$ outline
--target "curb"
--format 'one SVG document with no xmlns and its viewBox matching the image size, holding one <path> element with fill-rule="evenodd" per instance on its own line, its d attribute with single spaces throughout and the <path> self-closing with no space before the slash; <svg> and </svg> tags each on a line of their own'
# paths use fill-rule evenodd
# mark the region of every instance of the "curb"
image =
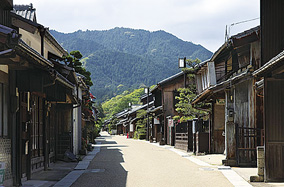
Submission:
<svg viewBox="0 0 284 187">
<path fill-rule="evenodd" d="M 93 160 L 97 153 L 101 152 L 100 151 L 101 145 L 100 147 L 101 142 L 97 142 L 94 149 L 85 156 L 82 161 L 80 161 L 74 169 L 73 171 L 72 171 L 66 176 L 55 184 L 54 187 L 69 187 L 84 173 L 90 164 L 92 160 Z"/>
<path fill-rule="evenodd" d="M 218 169 L 218 171 L 222 172 L 222 173 L 229 181 L 233 185 L 237 187 L 251 187 L 253 186 L 246 181 L 244 179 L 228 166 L 219 166 Z M 151 142 L 141 140 L 141 142 L 143 142 L 162 148 L 167 149 L 183 157 L 200 166 L 215 167 L 217 167 L 202 161 L 197 158 L 191 156 L 173 147 L 168 145 L 164 145 L 162 146 L 157 143 L 149 143 Z"/>
</svg>

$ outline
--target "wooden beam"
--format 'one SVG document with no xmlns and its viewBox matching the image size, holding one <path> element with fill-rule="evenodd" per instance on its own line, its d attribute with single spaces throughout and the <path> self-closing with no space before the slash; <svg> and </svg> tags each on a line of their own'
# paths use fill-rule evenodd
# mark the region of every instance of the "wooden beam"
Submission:
<svg viewBox="0 0 284 187">
<path fill-rule="evenodd" d="M 32 25 L 21 20 L 14 17 L 12 19 L 12 25 L 16 26 L 17 27 L 21 28 L 33 34 L 34 34 L 37 29 L 34 25 L 33 27 Z"/>
<path fill-rule="evenodd" d="M 9 67 L 10 68 L 14 70 L 20 70 L 29 68 L 30 66 L 28 61 L 24 59 L 17 55 L 15 58 L 0 58 L 1 59 L 0 61 L 0 65 L 8 65 Z"/>
</svg>

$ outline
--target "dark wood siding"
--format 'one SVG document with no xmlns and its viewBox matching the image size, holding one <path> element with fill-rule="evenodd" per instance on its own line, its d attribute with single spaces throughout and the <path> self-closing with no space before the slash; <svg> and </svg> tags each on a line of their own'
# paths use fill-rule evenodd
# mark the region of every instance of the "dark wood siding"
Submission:
<svg viewBox="0 0 284 187">
<path fill-rule="evenodd" d="M 284 13 L 283 9 L 284 5 L 284 1 L 282 0 L 275 0 L 271 1 L 265 0 L 261 0 L 261 37 L 262 47 L 261 45 L 262 55 L 261 60 L 263 65 L 279 53 L 284 49 L 284 23 L 283 21 Z"/>
<path fill-rule="evenodd" d="M 8 26 L 6 27 L 11 27 L 11 21 L 10 10 L 1 10 L 0 8 L 0 24 L 3 25 Z"/>
<path fill-rule="evenodd" d="M 265 83 L 265 125 L 265 148 L 266 152 L 265 153 L 266 163 L 265 167 L 266 173 L 266 179 L 269 181 L 283 181 L 284 177 L 284 135 L 283 137 L 284 131 L 284 80 L 267 79 Z"/>
<path fill-rule="evenodd" d="M 10 12 L 13 8 L 13 1 L 11 0 L 1 0 L 0 7 L 0 24 L 3 25 L 10 27 L 11 27 L 11 19 Z"/>
</svg>

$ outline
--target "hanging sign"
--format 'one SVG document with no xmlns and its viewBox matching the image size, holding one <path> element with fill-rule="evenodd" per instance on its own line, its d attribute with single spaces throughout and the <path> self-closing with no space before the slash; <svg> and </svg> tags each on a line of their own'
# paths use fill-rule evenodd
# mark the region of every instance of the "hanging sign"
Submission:
<svg viewBox="0 0 284 187">
<path fill-rule="evenodd" d="M 154 118 L 154 124 L 160 124 L 160 122 L 158 118 Z"/>
<path fill-rule="evenodd" d="M 168 125 L 169 127 L 173 127 L 174 126 L 174 122 L 173 119 L 168 119 Z"/>
</svg>

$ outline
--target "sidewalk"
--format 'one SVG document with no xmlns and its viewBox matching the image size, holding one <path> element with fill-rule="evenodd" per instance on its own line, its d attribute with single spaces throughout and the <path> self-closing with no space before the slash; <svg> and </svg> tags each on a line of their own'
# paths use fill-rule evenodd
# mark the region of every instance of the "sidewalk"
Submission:
<svg viewBox="0 0 284 187">
<path fill-rule="evenodd" d="M 137 140 L 139 141 L 143 141 L 156 146 L 163 147 L 177 153 L 178 154 L 197 164 L 201 166 L 208 166 L 208 168 L 203 168 L 205 169 L 209 169 L 209 167 L 214 168 L 218 168 L 228 179 L 230 181 L 236 186 L 250 186 L 265 187 L 284 186 L 284 183 L 274 183 L 254 182 L 250 182 L 250 176 L 254 176 L 257 175 L 257 168 L 255 167 L 224 167 L 222 166 L 222 162 L 225 158 L 225 154 L 210 154 L 198 156 L 195 155 L 191 152 L 187 152 L 183 150 L 178 149 L 168 145 L 159 145 L 159 143 L 152 143 L 142 140 Z"/>
<path fill-rule="evenodd" d="M 25 187 L 40 187 L 38 186 L 46 187 L 55 185 L 56 183 L 62 179 L 74 169 L 78 163 L 76 162 L 68 162 L 58 161 L 55 163 L 51 163 L 50 166 L 47 171 L 41 171 L 37 172 L 32 175 L 32 180 L 28 180 L 21 183 Z"/>
<path fill-rule="evenodd" d="M 22 186 L 25 187 L 48 187 L 52 186 L 59 187 L 68 187 L 72 185 L 86 170 L 93 159 L 100 150 L 100 146 L 98 145 L 101 143 L 96 143 L 98 144 L 93 144 L 94 149 L 85 156 L 82 161 L 78 162 L 69 162 L 57 161 L 56 163 L 52 163 L 48 169 L 47 171 L 41 171 L 33 174 L 32 179 L 33 180 L 29 180 L 22 182 Z"/>
<path fill-rule="evenodd" d="M 255 182 L 250 182 L 250 176 L 256 176 L 258 171 L 259 170 L 255 167 L 232 167 L 231 169 L 236 172 L 236 173 L 246 181 L 253 186 L 272 186 L 270 187 L 277 186 L 284 186 L 284 183 L 273 183 Z M 221 166 L 222 164 L 222 160 L 225 159 L 225 155 L 221 154 L 207 154 L 209 155 L 199 156 L 193 156 L 193 157 L 203 161 L 212 165 Z"/>
</svg>

